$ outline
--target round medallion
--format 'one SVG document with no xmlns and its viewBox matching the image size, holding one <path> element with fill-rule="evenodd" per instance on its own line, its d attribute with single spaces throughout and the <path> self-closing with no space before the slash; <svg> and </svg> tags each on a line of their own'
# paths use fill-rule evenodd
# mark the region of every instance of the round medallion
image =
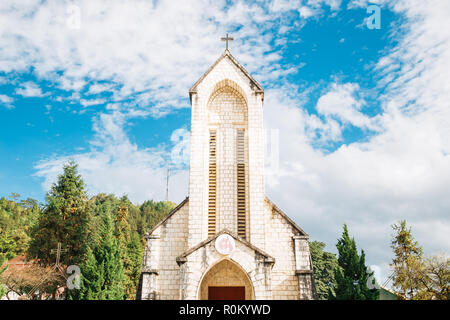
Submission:
<svg viewBox="0 0 450 320">
<path fill-rule="evenodd" d="M 221 254 L 225 255 L 229 255 L 230 254 L 234 251 L 235 247 L 235 241 L 233 237 L 227 234 L 222 234 L 216 238 L 215 245 L 216 250 Z"/>
</svg>

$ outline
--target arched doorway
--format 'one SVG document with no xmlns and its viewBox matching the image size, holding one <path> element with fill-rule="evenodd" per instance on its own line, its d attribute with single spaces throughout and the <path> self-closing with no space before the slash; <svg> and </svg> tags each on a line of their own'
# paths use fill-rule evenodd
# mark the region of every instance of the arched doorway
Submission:
<svg viewBox="0 0 450 320">
<path fill-rule="evenodd" d="M 228 259 L 224 259 L 217 263 L 206 272 L 201 281 L 199 292 L 199 300 L 250 300 L 254 298 L 253 285 L 246 272 L 236 263 Z"/>
</svg>

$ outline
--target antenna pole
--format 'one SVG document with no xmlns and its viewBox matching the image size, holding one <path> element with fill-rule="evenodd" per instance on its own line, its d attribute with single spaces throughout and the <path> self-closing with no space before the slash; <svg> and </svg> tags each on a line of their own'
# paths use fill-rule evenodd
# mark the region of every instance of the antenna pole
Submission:
<svg viewBox="0 0 450 320">
<path fill-rule="evenodd" d="M 169 184 L 170 168 L 168 164 L 167 168 L 167 172 L 166 185 L 166 201 L 168 201 L 169 189 Z"/>
</svg>

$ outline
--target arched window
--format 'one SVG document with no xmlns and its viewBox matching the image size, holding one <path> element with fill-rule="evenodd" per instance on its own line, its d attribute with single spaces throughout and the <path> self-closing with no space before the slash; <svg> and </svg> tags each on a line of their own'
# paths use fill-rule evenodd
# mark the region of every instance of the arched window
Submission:
<svg viewBox="0 0 450 320">
<path fill-rule="evenodd" d="M 239 237 L 247 238 L 248 212 L 248 140 L 246 132 L 248 125 L 248 112 L 247 101 L 241 89 L 232 80 L 223 80 L 216 85 L 207 105 L 209 133 L 208 212 L 208 236 L 212 236 L 217 232 L 217 228 L 233 230 Z"/>
</svg>

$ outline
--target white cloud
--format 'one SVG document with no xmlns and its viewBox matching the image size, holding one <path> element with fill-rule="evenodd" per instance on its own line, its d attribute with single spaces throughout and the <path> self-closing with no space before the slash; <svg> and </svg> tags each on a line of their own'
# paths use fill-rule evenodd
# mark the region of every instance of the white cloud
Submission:
<svg viewBox="0 0 450 320">
<path fill-rule="evenodd" d="M 317 14 L 317 10 L 316 12 L 313 8 L 306 6 L 301 6 L 299 10 L 300 16 L 306 19 L 311 17 Z"/>
<path fill-rule="evenodd" d="M 111 90 L 113 86 L 112 84 L 100 84 L 96 83 L 89 86 L 88 94 L 96 94 Z"/>
<path fill-rule="evenodd" d="M 267 193 L 310 234 L 312 238 L 324 240 L 333 247 L 341 233 L 340 226 L 346 221 L 360 248 L 365 249 L 369 263 L 379 266 L 378 275 L 386 278 L 389 274 L 388 265 L 392 256 L 390 248 L 391 224 L 401 219 L 406 219 L 413 229 L 413 233 L 428 253 L 450 250 L 450 242 L 447 235 L 450 231 L 449 209 L 450 205 L 450 123 L 450 27 L 447 15 L 450 10 L 450 3 L 446 1 L 397 1 L 391 4 L 393 10 L 406 16 L 407 28 L 395 34 L 399 44 L 379 60 L 378 69 L 381 87 L 387 84 L 387 91 L 377 99 L 382 102 L 383 114 L 378 116 L 376 124 L 359 111 L 363 103 L 354 97 L 360 89 L 354 84 L 333 85 L 332 90 L 320 98 L 317 107 L 317 112 L 357 126 L 374 128 L 378 131 L 368 141 L 343 145 L 334 152 L 324 153 L 311 147 L 311 138 L 307 128 L 325 126 L 327 121 L 317 124 L 318 119 L 301 110 L 303 99 L 285 95 L 289 89 L 266 93 L 265 113 L 266 127 L 280 129 L 280 169 L 278 179 L 272 184 L 267 184 Z M 327 139 L 332 140 L 343 127 L 339 127 L 334 136 L 332 128 L 322 129 L 329 132 Z"/>
<path fill-rule="evenodd" d="M 339 10 L 341 5 L 342 0 L 307 0 L 307 4 L 312 6 L 315 7 L 320 7 L 327 6 L 332 10 Z"/>
<path fill-rule="evenodd" d="M 317 102 L 317 115 L 307 113 L 302 107 L 306 98 L 291 95 L 289 84 L 265 92 L 265 126 L 279 130 L 280 171 L 275 179 L 267 179 L 267 193 L 315 239 L 325 240 L 331 250 L 341 232 L 340 227 L 346 221 L 361 248 L 365 249 L 369 263 L 382 269 L 377 274 L 385 274 L 391 255 L 389 248 L 390 225 L 400 219 L 407 219 L 426 251 L 450 250 L 449 234 L 450 144 L 450 29 L 448 16 L 450 1 L 399 0 L 394 2 L 374 1 L 406 16 L 407 25 L 395 33 L 398 45 L 379 61 L 376 72 L 381 78 L 379 87 L 387 86 L 385 93 L 378 98 L 383 107 L 383 114 L 374 120 L 361 112 L 364 105 L 357 82 L 333 84 Z M 146 2 L 142 1 L 79 1 L 81 17 L 79 30 L 67 28 L 67 7 L 72 1 L 45 2 L 33 1 L 12 3 L 0 2 L 0 40 L 3 44 L 0 59 L 0 70 L 4 72 L 22 72 L 33 66 L 37 77 L 51 81 L 64 90 L 73 91 L 72 100 L 85 99 L 87 105 L 91 96 L 106 91 L 113 93 L 107 108 L 95 117 L 91 150 L 72 155 L 77 161 L 91 193 L 101 192 L 128 193 L 133 201 L 148 199 L 163 199 L 167 159 L 175 153 L 183 161 L 188 153 L 185 128 L 174 132 L 169 145 L 143 149 L 132 143 L 125 130 L 126 122 L 134 117 L 159 116 L 175 108 L 186 107 L 186 90 L 211 64 L 223 49 L 220 37 L 239 26 L 230 49 L 258 80 L 267 81 L 297 71 L 284 68 L 281 64 L 283 40 L 275 50 L 269 44 L 278 30 L 268 30 L 275 24 L 285 37 L 293 23 L 281 18 L 287 10 L 300 10 L 303 18 L 318 17 L 324 6 L 339 11 L 341 1 L 277 1 L 266 7 L 238 2 L 227 7 L 225 1 Z M 327 153 L 312 146 L 318 141 L 338 141 L 348 124 L 365 129 L 377 131 L 366 142 L 352 143 Z M 68 156 L 42 160 L 37 166 L 37 175 L 44 178 L 44 188 L 48 189 Z M 187 169 L 177 166 L 171 179 L 171 200 L 180 201 L 187 193 Z M 348 7 L 363 8 L 368 2 L 357 0 Z M 133 103 L 122 102 L 132 96 Z M 0 95 L 1 102 L 10 97 Z"/>
<path fill-rule="evenodd" d="M 366 8 L 370 5 L 372 4 L 379 5 L 383 5 L 387 3 L 389 1 L 385 0 L 352 0 L 348 2 L 347 8 L 349 9 L 362 8 Z"/>
<path fill-rule="evenodd" d="M 14 108 L 15 107 L 11 104 L 14 100 L 13 98 L 6 95 L 0 94 L 0 103 L 7 108 L 10 109 Z"/>
<path fill-rule="evenodd" d="M 318 99 L 316 107 L 318 112 L 326 117 L 333 117 L 339 120 L 344 124 L 350 124 L 356 127 L 363 128 L 372 128 L 371 119 L 360 111 L 365 102 L 361 99 L 356 99 L 355 94 L 359 91 L 359 87 L 357 84 L 349 83 L 339 85 L 335 83 L 333 83 L 329 91 Z"/>
<path fill-rule="evenodd" d="M 21 95 L 23 97 L 41 97 L 45 96 L 42 91 L 41 89 L 36 83 L 28 81 L 28 82 L 23 83 L 17 88 L 16 88 L 15 92 L 17 95 Z"/>
<path fill-rule="evenodd" d="M 105 99 L 93 99 L 89 100 L 85 99 L 81 99 L 79 103 L 85 107 L 86 107 L 94 105 L 98 105 L 106 103 L 108 101 Z"/>
<path fill-rule="evenodd" d="M 184 154 L 186 133 L 184 129 L 174 131 L 172 145 L 141 149 L 135 144 L 131 143 L 123 129 L 130 115 L 121 113 L 116 110 L 111 113 L 102 113 L 94 121 L 95 138 L 91 142 L 91 147 L 90 151 L 73 154 L 69 156 L 59 156 L 49 159 L 44 159 L 36 165 L 36 176 L 44 178 L 43 187 L 47 191 L 60 173 L 63 164 L 71 158 L 77 162 L 90 195 L 103 192 L 119 195 L 127 194 L 132 202 L 139 203 L 149 199 L 165 200 L 165 185 L 167 174 L 167 166 L 168 160 L 172 154 Z M 187 197 L 188 177 L 188 171 L 179 162 L 177 167 L 172 167 L 170 179 L 170 200 L 178 202 Z"/>
<path fill-rule="evenodd" d="M 273 36 L 270 32 L 263 36 L 265 30 L 271 29 L 274 25 L 268 22 L 280 19 L 283 13 L 268 12 L 268 7 L 240 2 L 229 5 L 226 1 L 203 0 L 184 2 L 165 1 L 151 2 L 138 0 L 134 1 L 81 0 L 75 3 L 71 1 L 44 2 L 34 1 L 16 3 L 4 2 L 0 3 L 0 20 L 5 21 L 0 27 L 0 39 L 3 49 L 0 56 L 0 72 L 26 71 L 31 65 L 39 79 L 49 80 L 64 90 L 95 94 L 108 90 L 114 93 L 111 99 L 119 102 L 131 97 L 138 106 L 157 109 L 155 113 L 161 112 L 166 113 L 168 108 L 187 107 L 185 100 L 186 91 L 218 56 L 224 48 L 220 38 L 225 33 L 240 28 L 232 34 L 236 40 L 231 46 L 233 52 L 260 80 L 270 76 L 275 71 L 279 73 L 284 70 L 275 62 L 282 56 L 268 44 Z M 71 28 L 71 21 L 78 19 L 79 13 L 79 28 Z M 279 28 L 289 26 L 289 22 L 281 19 Z M 73 11 L 73 6 L 80 8 Z"/>
<path fill-rule="evenodd" d="M 8 104 L 14 101 L 14 99 L 6 95 L 1 94 L 0 97 L 0 102 L 5 103 L 3 104 Z"/>
</svg>

